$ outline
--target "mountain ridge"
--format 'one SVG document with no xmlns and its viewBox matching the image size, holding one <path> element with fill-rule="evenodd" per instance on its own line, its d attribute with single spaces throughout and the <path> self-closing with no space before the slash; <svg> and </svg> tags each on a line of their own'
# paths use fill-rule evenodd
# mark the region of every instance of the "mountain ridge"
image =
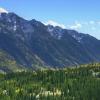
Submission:
<svg viewBox="0 0 100 100">
<path fill-rule="evenodd" d="M 57 26 L 55 27 L 51 25 L 45 25 L 42 23 L 34 19 L 29 21 L 24 19 L 25 18 L 20 17 L 14 13 L 10 13 L 6 14 L 7 13 L 2 13 L 0 19 L 0 50 L 2 50 L 6 52 L 15 59 L 15 60 L 18 64 L 27 67 L 25 68 L 30 68 L 35 69 L 38 67 L 42 66 L 46 66 L 49 68 L 61 68 L 63 67 L 76 65 L 89 63 L 94 62 L 99 62 L 100 60 L 100 56 L 99 58 L 100 52 L 100 47 L 99 49 L 100 44 L 100 40 L 97 39 L 91 36 L 86 34 L 80 33 L 74 30 L 62 29 L 61 27 Z"/>
</svg>

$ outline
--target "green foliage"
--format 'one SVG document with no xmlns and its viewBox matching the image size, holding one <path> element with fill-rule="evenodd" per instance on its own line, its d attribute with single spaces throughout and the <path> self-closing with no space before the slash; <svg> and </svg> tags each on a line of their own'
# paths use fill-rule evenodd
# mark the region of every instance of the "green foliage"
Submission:
<svg viewBox="0 0 100 100">
<path fill-rule="evenodd" d="M 1 73 L 6 72 L 11 72 L 12 71 L 13 72 L 23 70 L 26 68 L 16 62 L 13 57 L 12 57 L 7 53 L 1 50 L 0 51 L 0 72 L 3 72 Z"/>
<path fill-rule="evenodd" d="M 59 69 L 53 70 L 55 69 L 49 70 L 39 70 L 31 72 L 20 72 L 4 74 L 0 74 L 0 100 L 100 100 L 100 94 L 99 96 L 100 90 L 100 64 L 91 64 L 89 65 L 83 65 L 79 67 L 73 68 Z"/>
</svg>

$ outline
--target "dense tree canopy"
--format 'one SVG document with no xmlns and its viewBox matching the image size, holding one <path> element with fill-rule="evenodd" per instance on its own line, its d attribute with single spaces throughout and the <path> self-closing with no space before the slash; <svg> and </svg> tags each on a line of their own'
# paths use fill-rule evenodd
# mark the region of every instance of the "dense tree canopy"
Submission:
<svg viewBox="0 0 100 100">
<path fill-rule="evenodd" d="M 99 96 L 100 90 L 100 64 L 91 64 L 89 65 L 85 65 L 78 67 L 71 68 L 59 69 L 53 70 L 55 69 L 49 70 L 39 70 L 31 72 L 20 72 L 4 74 L 0 74 L 0 100 L 100 100 L 100 94 Z"/>
</svg>

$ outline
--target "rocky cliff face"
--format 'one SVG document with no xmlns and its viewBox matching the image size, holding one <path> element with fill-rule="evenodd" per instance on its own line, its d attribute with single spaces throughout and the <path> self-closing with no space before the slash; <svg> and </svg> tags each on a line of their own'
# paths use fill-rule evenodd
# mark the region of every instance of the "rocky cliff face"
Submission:
<svg viewBox="0 0 100 100">
<path fill-rule="evenodd" d="M 87 34 L 79 33 L 74 30 L 62 29 L 62 28 L 57 26 L 55 27 L 51 25 L 48 25 L 46 26 L 42 23 L 38 21 L 34 20 L 29 21 L 24 19 L 13 13 L 6 13 L 4 12 L 0 14 L 0 49 L 10 55 L 16 62 L 17 63 L 23 66 L 35 69 L 36 68 L 40 66 L 55 67 L 63 67 L 75 65 L 88 63 L 95 62 L 99 62 L 100 60 L 100 41 L 93 37 Z"/>
</svg>

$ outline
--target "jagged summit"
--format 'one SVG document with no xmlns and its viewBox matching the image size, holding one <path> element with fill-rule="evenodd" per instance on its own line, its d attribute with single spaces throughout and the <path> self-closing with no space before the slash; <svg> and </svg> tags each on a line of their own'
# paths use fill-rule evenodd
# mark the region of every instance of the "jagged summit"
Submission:
<svg viewBox="0 0 100 100">
<path fill-rule="evenodd" d="M 46 25 L 41 22 L 38 21 L 33 19 L 34 20 L 27 20 L 19 16 L 14 13 L 10 13 L 6 14 L 7 12 L 7 10 L 5 14 L 1 14 L 0 19 L 0 48 L 1 52 L 5 57 L 6 59 L 8 56 L 12 56 L 10 58 L 14 59 L 18 65 L 24 66 L 28 68 L 32 68 L 34 69 L 41 68 L 40 66 L 52 67 L 55 68 L 55 67 L 59 68 L 76 65 L 89 63 L 94 62 L 100 62 L 100 41 L 93 37 L 82 33 L 76 32 L 78 31 L 72 30 L 64 29 L 58 26 Z M 0 63 L 2 64 L 3 57 L 0 54 L 1 58 L 0 57 L 1 62 Z M 5 9 L 4 11 L 1 9 L 2 12 L 5 12 Z M 4 69 L 0 68 L 2 70 L 6 70 Z M 6 51 L 6 55 L 4 55 L 5 53 Z M 4 66 L 3 68 L 5 68 L 5 65 Z M 8 66 L 6 67 L 7 69 L 8 67 Z"/>
<path fill-rule="evenodd" d="M 0 7 L 0 13 L 8 13 L 8 11 L 3 8 Z"/>
</svg>

